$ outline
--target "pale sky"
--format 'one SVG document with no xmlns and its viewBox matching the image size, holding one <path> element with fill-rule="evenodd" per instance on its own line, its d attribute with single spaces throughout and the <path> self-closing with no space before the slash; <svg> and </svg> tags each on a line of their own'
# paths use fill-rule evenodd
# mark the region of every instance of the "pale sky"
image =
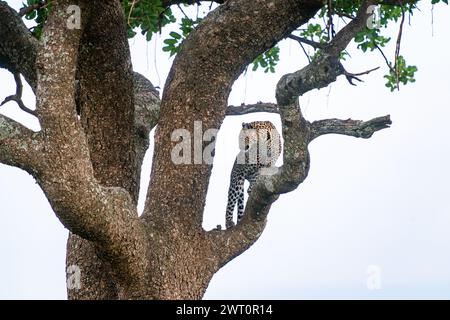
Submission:
<svg viewBox="0 0 450 320">
<path fill-rule="evenodd" d="M 450 12 L 446 5 L 435 6 L 433 31 L 430 1 L 421 1 L 420 7 L 404 30 L 401 51 L 409 63 L 417 65 L 416 82 L 393 93 L 384 87 L 386 68 L 379 53 L 366 54 L 350 49 L 351 57 L 344 64 L 349 72 L 360 72 L 380 65 L 383 69 L 364 77 L 365 82 L 353 88 L 342 76 L 329 88 L 315 90 L 299 99 L 303 113 L 308 120 L 339 117 L 366 120 L 390 113 L 393 123 L 392 127 L 377 133 L 369 140 L 332 135 L 319 138 L 310 145 L 311 169 L 306 181 L 295 191 L 281 197 L 272 207 L 264 234 L 254 246 L 220 270 L 213 278 L 204 299 L 347 299 L 450 298 L 450 204 L 448 190 L 450 156 L 448 122 L 450 115 L 450 87 L 448 77 L 450 73 L 448 24 Z M 42 192 L 31 177 L 18 169 L 0 165 L 0 299 L 65 299 L 65 246 L 68 232 L 56 218 Z M 272 120 L 280 127 L 279 116 L 263 113 L 226 119 L 219 133 L 213 170 L 205 212 L 204 227 L 208 230 L 224 222 L 229 176 L 238 148 L 238 136 L 241 123 L 256 120 Z M 235 82 L 229 104 L 253 103 L 259 101 L 274 102 L 275 85 L 283 73 L 295 71 L 305 65 L 306 59 L 296 42 L 282 41 L 281 46 L 281 61 L 275 74 L 248 71 Z M 162 88 L 172 60 L 160 50 L 167 30 L 148 44 L 140 37 L 130 41 L 134 68 Z M 38 130 L 38 123 L 11 103 L 7 103 L 0 112 Z M 13 76 L 4 70 L 0 70 L 0 101 L 14 92 Z M 145 161 L 142 179 L 141 208 L 151 165 L 153 140 Z M 33 94 L 27 89 L 23 99 L 29 108 L 35 105 Z M 385 51 L 391 58 L 394 53 L 394 41 Z M 395 38 L 398 28 L 392 25 L 387 32 Z M 18 7 L 21 1 L 8 1 Z"/>
</svg>

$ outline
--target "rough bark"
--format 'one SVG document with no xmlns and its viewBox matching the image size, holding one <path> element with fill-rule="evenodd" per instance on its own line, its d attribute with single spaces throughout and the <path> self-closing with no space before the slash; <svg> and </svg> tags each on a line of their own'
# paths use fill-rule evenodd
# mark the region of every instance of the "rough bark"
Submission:
<svg viewBox="0 0 450 320">
<path fill-rule="evenodd" d="M 36 58 L 38 42 L 30 33 L 16 11 L 9 7 L 5 1 L 0 1 L 0 58 L 0 67 L 5 68 L 13 72 L 18 72 L 22 74 L 33 89 L 35 88 L 37 79 L 35 69 L 35 62 Z"/>
<path fill-rule="evenodd" d="M 29 173 L 34 175 L 41 166 L 41 159 L 40 154 L 43 150 L 42 137 L 40 133 L 33 132 L 17 122 L 3 115 L 0 115 L 0 163 L 20 168 Z"/>
<path fill-rule="evenodd" d="M 138 188 L 136 161 L 134 150 L 134 145 L 129 143 L 134 137 L 131 119 L 134 115 L 133 102 L 130 88 L 132 84 L 131 63 L 129 59 L 129 51 L 124 32 L 124 19 L 118 2 L 96 2 L 92 7 L 93 12 L 105 12 L 100 15 L 84 16 L 88 21 L 80 41 L 80 54 L 77 72 L 78 87 L 77 102 L 77 107 L 80 112 L 80 118 L 87 137 L 90 155 L 95 177 L 102 185 L 112 187 L 121 187 L 128 191 L 135 203 L 137 202 Z M 69 292 L 71 298 L 117 298 L 118 290 L 116 285 L 112 279 L 112 270 L 109 263 L 101 259 L 95 244 L 75 235 L 71 234 L 68 239 L 67 252 L 67 265 L 78 265 L 83 271 L 83 285 L 80 290 L 73 290 Z"/>
</svg>

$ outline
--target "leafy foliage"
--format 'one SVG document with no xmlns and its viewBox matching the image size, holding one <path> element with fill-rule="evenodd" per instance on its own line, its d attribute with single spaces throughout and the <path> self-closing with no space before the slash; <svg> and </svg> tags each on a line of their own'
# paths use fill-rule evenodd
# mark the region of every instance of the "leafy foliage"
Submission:
<svg viewBox="0 0 450 320">
<path fill-rule="evenodd" d="M 163 41 L 165 45 L 162 49 L 164 51 L 169 52 L 171 56 L 175 54 L 180 50 L 180 46 L 182 42 L 189 34 L 202 20 L 200 17 L 195 20 L 188 18 L 182 18 L 180 26 L 180 33 L 173 31 L 169 33 L 169 37 Z"/>
<path fill-rule="evenodd" d="M 22 4 L 22 9 L 35 5 L 39 7 L 38 9 L 32 11 L 25 15 L 25 19 L 29 20 L 33 20 L 37 24 L 31 30 L 34 36 L 39 39 L 41 38 L 44 24 L 47 19 L 48 13 L 50 12 L 52 5 L 52 1 L 46 1 L 46 3 L 40 0 L 27 0 L 27 2 Z"/>
<path fill-rule="evenodd" d="M 405 85 L 409 82 L 415 82 L 414 75 L 417 70 L 418 70 L 416 66 L 410 66 L 406 65 L 405 59 L 400 55 L 397 60 L 397 64 L 396 68 L 391 68 L 389 74 L 384 76 L 388 81 L 385 85 L 392 91 L 398 89 L 398 84 L 401 83 Z"/>
<path fill-rule="evenodd" d="M 151 40 L 153 34 L 159 31 L 163 27 L 168 24 L 176 22 L 176 18 L 174 17 L 170 8 L 163 8 L 161 0 L 122 0 L 122 3 L 127 21 L 127 29 L 128 37 L 131 38 L 137 34 L 135 30 L 136 28 L 140 29 L 142 35 L 146 36 L 147 41 Z"/>
<path fill-rule="evenodd" d="M 382 51 L 392 39 L 383 35 L 384 29 L 399 21 L 405 13 L 411 17 L 417 8 L 415 2 L 412 3 L 407 3 L 403 6 L 381 5 L 376 13 L 376 28 L 370 28 L 368 27 L 356 35 L 355 40 L 358 49 L 365 53 L 377 50 Z M 299 36 L 322 44 L 328 41 L 333 32 L 330 32 L 330 23 L 339 19 L 351 19 L 355 17 L 362 1 L 333 0 L 331 7 L 331 16 L 330 13 L 330 8 L 327 6 L 321 9 L 318 15 L 315 23 L 313 22 L 307 25 L 307 28 L 298 30 Z M 403 56 L 394 57 L 394 61 L 386 61 L 390 72 L 385 77 L 387 80 L 386 86 L 392 90 L 399 89 L 399 84 L 406 84 L 414 81 L 414 74 L 418 70 L 416 66 L 408 65 Z M 320 49 L 316 49 L 313 53 L 309 55 L 309 59 L 313 59 L 320 53 Z M 431 0 L 432 5 L 441 2 L 448 4 L 448 0 Z M 341 56 L 342 61 L 347 56 L 344 52 Z"/>
<path fill-rule="evenodd" d="M 149 41 L 154 33 L 159 32 L 164 26 L 178 22 L 169 7 L 163 7 L 162 0 L 121 0 L 124 9 L 127 26 L 128 37 L 133 38 L 139 31 Z M 355 17 L 362 1 L 332 0 L 331 7 L 326 6 L 320 10 L 315 19 L 311 20 L 304 28 L 297 30 L 298 36 L 322 44 L 328 43 L 335 34 L 334 23 L 340 19 L 348 20 Z M 381 5 L 377 17 L 378 28 L 366 28 L 355 36 L 355 40 L 358 49 L 365 53 L 377 50 L 381 51 L 391 41 L 391 37 L 386 37 L 383 32 L 386 27 L 399 21 L 405 13 L 411 17 L 416 9 L 416 1 L 400 6 Z M 407 65 L 404 56 L 396 56 L 393 61 L 385 61 L 389 67 L 389 72 L 385 77 L 387 81 L 386 86 L 392 90 L 398 88 L 399 83 L 406 84 L 414 81 L 414 75 L 417 70 L 416 66 Z M 203 19 L 197 16 L 194 20 L 186 15 L 182 18 L 177 31 L 170 32 L 168 37 L 163 41 L 164 45 L 162 50 L 168 53 L 172 56 L 179 52 L 182 43 L 190 33 Z M 41 37 L 43 25 L 46 20 L 52 4 L 52 0 L 28 0 L 23 4 L 23 8 L 34 6 L 39 8 L 26 14 L 25 19 L 32 20 L 37 24 L 31 30 L 37 38 Z M 256 71 L 261 68 L 265 72 L 274 72 L 279 59 L 280 48 L 275 46 L 259 56 L 252 63 L 252 70 Z M 321 51 L 317 49 L 309 54 L 309 59 L 313 59 Z M 444 3 L 448 5 L 448 0 L 431 0 L 432 4 Z M 186 0 L 184 6 L 197 5 L 195 1 Z M 344 52 L 340 55 L 343 61 L 348 53 Z"/>
<path fill-rule="evenodd" d="M 300 36 L 307 39 L 323 44 L 329 41 L 329 38 L 327 30 L 319 23 L 308 23 L 306 28 L 304 29 L 300 29 Z"/>
<path fill-rule="evenodd" d="M 252 70 L 255 71 L 260 67 L 264 68 L 264 72 L 267 73 L 270 71 L 271 73 L 275 73 L 275 65 L 276 67 L 278 60 L 279 62 L 279 54 L 280 50 L 279 47 L 275 46 L 259 56 L 253 61 L 253 66 Z"/>
</svg>

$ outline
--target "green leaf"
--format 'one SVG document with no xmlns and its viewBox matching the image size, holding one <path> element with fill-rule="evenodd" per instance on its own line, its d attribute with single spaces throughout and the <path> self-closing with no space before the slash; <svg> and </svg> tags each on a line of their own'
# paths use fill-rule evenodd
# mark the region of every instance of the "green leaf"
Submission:
<svg viewBox="0 0 450 320">
<path fill-rule="evenodd" d="M 181 39 L 182 37 L 181 35 L 176 32 L 173 31 L 169 33 L 170 36 L 175 39 Z"/>
<path fill-rule="evenodd" d="M 162 42 L 169 45 L 173 45 L 177 44 L 177 40 L 175 39 L 166 39 Z"/>
</svg>

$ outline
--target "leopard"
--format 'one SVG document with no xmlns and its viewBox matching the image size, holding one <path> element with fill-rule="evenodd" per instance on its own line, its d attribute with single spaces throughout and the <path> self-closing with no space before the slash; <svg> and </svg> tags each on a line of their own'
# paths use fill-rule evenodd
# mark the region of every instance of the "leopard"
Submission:
<svg viewBox="0 0 450 320">
<path fill-rule="evenodd" d="M 249 181 L 249 186 L 247 190 L 249 196 L 263 168 L 268 168 L 274 166 L 281 153 L 281 140 L 280 135 L 273 123 L 269 121 L 254 121 L 247 123 L 242 123 L 242 128 L 239 135 L 239 152 L 236 158 L 231 172 L 228 193 L 228 199 L 225 218 L 226 222 L 226 230 L 235 226 L 233 219 L 234 210 L 237 204 L 237 224 L 241 221 L 244 215 L 244 186 L 245 180 Z"/>
</svg>

